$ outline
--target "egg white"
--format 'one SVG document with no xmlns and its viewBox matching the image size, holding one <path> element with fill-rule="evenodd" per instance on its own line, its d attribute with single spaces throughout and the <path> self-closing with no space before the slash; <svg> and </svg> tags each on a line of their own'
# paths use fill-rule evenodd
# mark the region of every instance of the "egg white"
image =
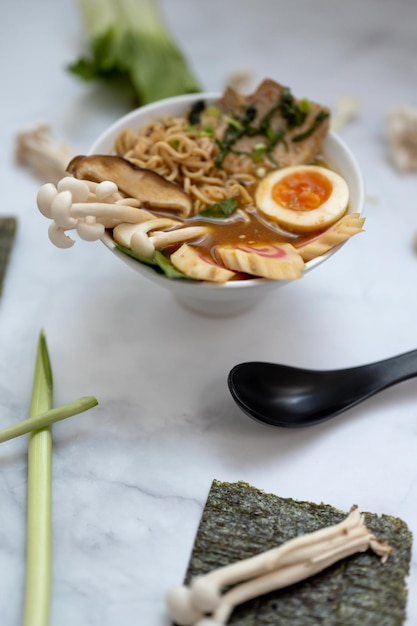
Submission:
<svg viewBox="0 0 417 626">
<path fill-rule="evenodd" d="M 345 214 L 349 201 L 349 189 L 345 180 L 338 174 L 324 167 L 309 165 L 287 167 L 271 172 L 259 183 L 255 195 L 255 205 L 261 213 L 289 231 L 297 233 L 307 233 L 312 231 L 324 229 L 330 226 Z M 285 177 L 294 173 L 305 171 L 316 171 L 326 178 L 330 182 L 332 189 L 329 197 L 317 208 L 309 210 L 299 210 L 286 208 L 272 198 L 272 190 L 275 184 Z"/>
</svg>

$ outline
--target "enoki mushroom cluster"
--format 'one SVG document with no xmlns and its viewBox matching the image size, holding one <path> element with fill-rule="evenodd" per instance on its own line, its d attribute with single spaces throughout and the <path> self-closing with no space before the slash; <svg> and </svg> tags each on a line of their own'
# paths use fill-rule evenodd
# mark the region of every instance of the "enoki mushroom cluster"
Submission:
<svg viewBox="0 0 417 626">
<path fill-rule="evenodd" d="M 252 557 L 215 570 L 192 581 L 189 587 L 183 586 L 175 587 L 169 590 L 166 597 L 168 611 L 172 620 L 180 626 L 224 626 L 228 621 L 235 607 L 258 596 L 283 588 L 310 577 L 322 571 L 336 562 L 358 552 L 364 552 L 370 549 L 385 563 L 392 549 L 388 544 L 376 538 L 365 525 L 363 516 L 355 505 L 345 520 L 338 524 L 292 539 L 278 547 Z"/>
<path fill-rule="evenodd" d="M 44 184 L 37 194 L 37 204 L 40 211 L 44 216 L 52 220 L 48 230 L 50 240 L 59 248 L 69 248 L 76 242 L 67 235 L 67 231 L 75 230 L 80 238 L 89 241 L 95 241 L 103 236 L 106 228 L 111 228 L 116 242 L 130 249 L 142 257 L 151 258 L 156 250 L 163 249 L 172 245 L 200 237 L 206 230 L 201 227 L 185 227 L 181 221 L 165 218 L 157 218 L 150 212 L 140 207 L 141 202 L 134 198 L 127 198 L 119 192 L 118 186 L 112 181 L 95 182 L 66 176 L 60 180 L 56 186 L 51 183 Z"/>
</svg>

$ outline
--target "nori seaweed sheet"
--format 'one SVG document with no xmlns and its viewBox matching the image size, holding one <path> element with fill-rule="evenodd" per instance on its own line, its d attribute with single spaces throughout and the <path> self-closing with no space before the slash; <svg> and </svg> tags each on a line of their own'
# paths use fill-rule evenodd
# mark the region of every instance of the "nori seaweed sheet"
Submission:
<svg viewBox="0 0 417 626">
<path fill-rule="evenodd" d="M 237 607 L 229 620 L 229 625 L 250 626 L 276 625 L 283 626 L 400 626 L 406 618 L 407 587 L 404 580 L 408 573 L 411 555 L 412 535 L 404 521 L 395 517 L 365 513 L 365 523 L 377 537 L 389 543 L 394 549 L 384 566 L 379 557 L 371 551 L 356 554 L 335 564 L 323 572 L 290 587 L 268 594 Z M 243 482 L 231 484 L 214 480 L 212 484 L 198 530 L 184 582 L 188 585 L 192 578 L 222 566 L 254 555 L 277 546 L 292 538 L 342 521 L 348 514 L 328 505 L 297 501 L 265 493 Z"/>
<path fill-rule="evenodd" d="M 17 223 L 15 217 L 7 217 L 3 218 L 0 218 L 0 296 L 2 292 L 3 282 L 8 262 L 11 249 L 14 241 Z"/>
</svg>

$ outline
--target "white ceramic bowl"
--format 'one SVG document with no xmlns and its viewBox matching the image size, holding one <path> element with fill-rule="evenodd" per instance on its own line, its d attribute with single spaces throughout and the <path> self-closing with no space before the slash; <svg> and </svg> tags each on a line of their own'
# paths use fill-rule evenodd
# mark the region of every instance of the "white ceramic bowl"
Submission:
<svg viewBox="0 0 417 626">
<path fill-rule="evenodd" d="M 156 272 L 152 268 L 138 262 L 117 250 L 111 237 L 106 234 L 101 240 L 117 257 L 141 275 L 171 291 L 186 307 L 198 312 L 210 315 L 227 315 L 243 311 L 253 306 L 269 292 L 286 285 L 288 281 L 277 281 L 258 278 L 220 284 L 216 284 L 178 279 L 170 279 Z M 127 128 L 135 129 L 165 115 L 182 115 L 194 101 L 203 99 L 208 102 L 218 99 L 221 95 L 214 93 L 201 93 L 170 98 L 139 108 L 120 118 L 98 137 L 89 150 L 89 154 L 112 154 L 114 141 L 122 129 Z M 330 131 L 324 144 L 324 158 L 347 182 L 350 192 L 349 213 L 362 213 L 364 202 L 364 187 L 362 175 L 354 156 L 340 138 Z M 306 263 L 305 274 L 330 258 L 343 244 L 341 244 L 329 252 Z"/>
</svg>

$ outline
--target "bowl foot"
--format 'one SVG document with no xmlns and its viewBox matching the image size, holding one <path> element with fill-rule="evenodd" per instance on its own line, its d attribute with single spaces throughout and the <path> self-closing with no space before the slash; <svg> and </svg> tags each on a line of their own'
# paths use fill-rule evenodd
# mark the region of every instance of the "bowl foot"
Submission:
<svg viewBox="0 0 417 626">
<path fill-rule="evenodd" d="M 258 302 L 252 298 L 249 301 L 248 299 L 227 301 L 218 300 L 216 301 L 175 295 L 174 298 L 179 304 L 188 310 L 198 314 L 213 317 L 223 317 L 235 315 L 245 312 L 255 307 Z"/>
</svg>

